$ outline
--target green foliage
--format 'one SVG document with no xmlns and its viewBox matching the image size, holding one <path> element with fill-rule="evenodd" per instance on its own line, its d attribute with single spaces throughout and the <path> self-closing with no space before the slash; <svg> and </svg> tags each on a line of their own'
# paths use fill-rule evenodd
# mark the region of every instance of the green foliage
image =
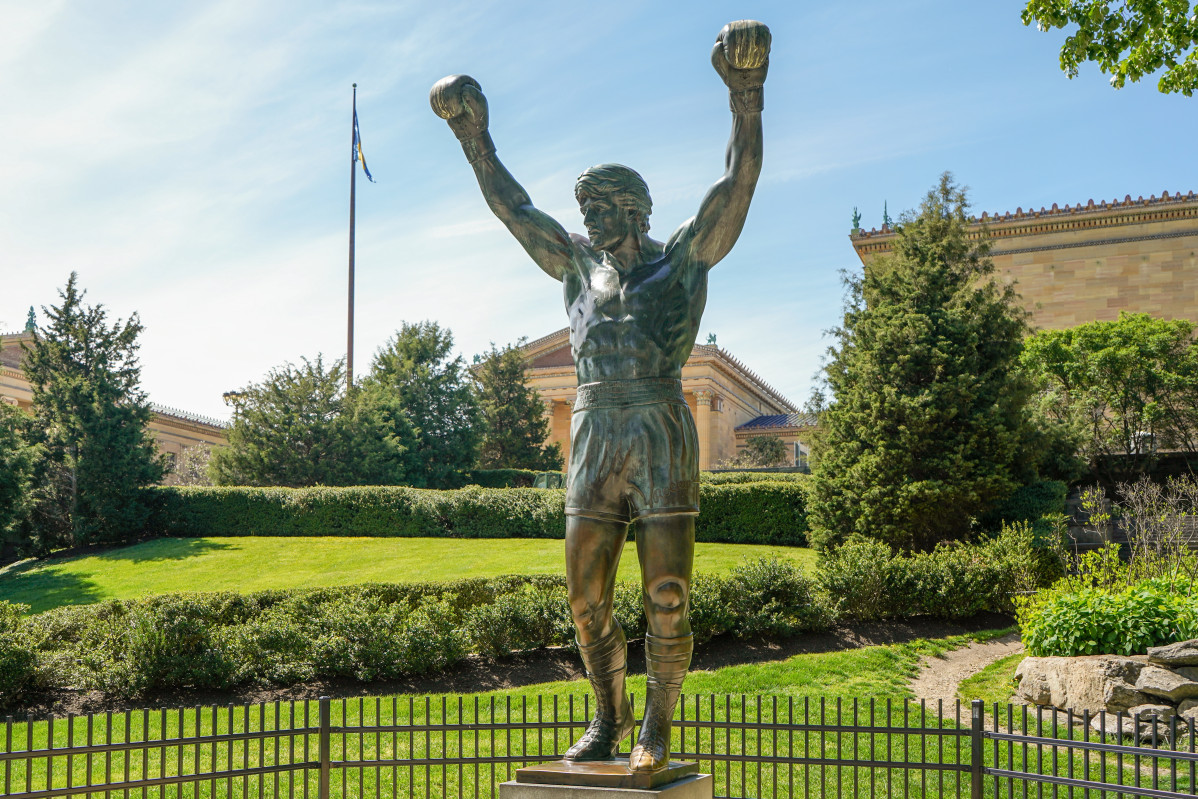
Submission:
<svg viewBox="0 0 1198 799">
<path fill-rule="evenodd" d="M 1045 517 L 1064 513 L 1068 486 L 1063 482 L 1055 480 L 1043 480 L 1019 487 L 1005 499 L 995 506 L 989 517 L 999 522 L 1035 521 Z"/>
<path fill-rule="evenodd" d="M 1026 323 L 1013 289 L 993 280 L 987 244 L 969 239 L 966 193 L 945 172 L 938 186 L 928 193 L 917 214 L 905 213 L 891 253 L 872 261 L 862 276 L 847 277 L 848 301 L 825 374 L 834 401 L 821 416 L 821 430 L 813 442 L 812 510 L 816 525 L 827 531 L 823 541 L 835 544 L 856 532 L 905 549 L 930 549 L 939 542 L 967 536 L 971 520 L 1011 493 L 1020 479 L 1023 408 L 1028 393 L 1016 370 Z"/>
<path fill-rule="evenodd" d="M 180 537 L 225 536 L 366 536 L 490 538 L 564 538 L 565 527 L 563 489 L 491 489 L 475 487 L 444 491 L 392 486 L 334 488 L 160 487 L 153 492 L 156 508 L 150 530 Z M 696 540 L 704 542 L 804 545 L 807 527 L 805 507 L 806 489 L 800 482 L 701 485 L 700 496 L 702 511 L 696 526 Z"/>
<path fill-rule="evenodd" d="M 488 469 L 527 469 L 543 471 L 561 469 L 563 457 L 560 444 L 545 445 L 551 427 L 544 414 L 545 408 L 538 392 L 526 385 L 524 374 L 526 363 L 522 348 L 526 340 L 522 339 L 515 344 L 498 349 L 493 345 L 472 370 L 478 387 L 477 393 L 483 433 L 478 460 L 479 466 Z"/>
<path fill-rule="evenodd" d="M 404 483 L 418 487 L 447 488 L 455 484 L 455 473 L 469 469 L 476 463 L 482 428 L 477 400 L 464 359 L 451 357 L 453 335 L 435 323 L 427 321 L 415 324 L 403 323 L 400 330 L 376 353 L 370 373 L 362 382 L 357 400 L 360 411 L 378 422 L 403 450 Z"/>
<path fill-rule="evenodd" d="M 729 578 L 726 593 L 729 604 L 729 613 L 737 622 L 733 629 L 738 637 L 784 637 L 807 631 L 823 629 L 829 626 L 832 618 L 831 610 L 824 596 L 817 594 L 814 583 L 793 565 L 774 558 L 746 562 L 736 569 Z"/>
<path fill-rule="evenodd" d="M 302 359 L 301 365 L 286 364 L 270 371 L 261 383 L 251 384 L 227 396 L 233 407 L 233 417 L 227 433 L 228 445 L 213 452 L 211 471 L 217 485 L 261 486 L 366 485 L 400 483 L 404 475 L 403 450 L 392 419 L 384 419 L 376 407 L 364 402 L 346 402 L 344 368 L 341 359 L 327 366 L 319 354 L 315 360 Z"/>
<path fill-rule="evenodd" d="M 493 469 L 473 469 L 462 472 L 458 478 L 459 484 L 451 487 L 459 487 L 467 485 L 473 485 L 485 488 L 526 488 L 533 487 L 537 477 L 541 473 L 530 469 L 508 468 L 497 468 Z"/>
<path fill-rule="evenodd" d="M 706 542 L 772 544 L 803 546 L 807 544 L 807 506 L 808 490 L 806 484 L 799 482 L 758 482 L 741 484 L 700 484 L 700 514 L 696 520 L 696 540 Z"/>
<path fill-rule="evenodd" d="M 1078 29 L 1066 38 L 1060 52 L 1060 67 L 1071 79 L 1076 76 L 1080 65 L 1088 61 L 1096 62 L 1102 72 L 1109 75 L 1112 87 L 1122 88 L 1128 79 L 1134 82 L 1163 69 L 1157 88 L 1162 93 L 1180 92 L 1190 97 L 1198 87 L 1198 50 L 1192 49 L 1198 41 L 1198 5 L 1191 10 L 1190 0 L 1029 0 L 1021 14 L 1024 25 L 1035 23 L 1041 31 L 1076 25 Z"/>
<path fill-rule="evenodd" d="M 1117 321 L 1093 322 L 1066 329 L 1039 332 L 1027 339 L 1021 361 L 1039 392 L 1034 403 L 1037 414 L 1073 437 L 1077 454 L 1091 469 L 1111 479 L 1117 476 L 1109 469 L 1109 456 L 1119 456 L 1120 470 L 1142 473 L 1153 465 L 1158 447 L 1198 454 L 1198 346 L 1193 340 L 1195 325 L 1187 320 L 1167 320 L 1123 312 Z"/>
<path fill-rule="evenodd" d="M 21 637 L 22 615 L 29 607 L 0 601 L 0 708 L 8 707 L 20 699 L 34 684 L 36 676 L 36 660 L 34 652 Z"/>
<path fill-rule="evenodd" d="M 1032 528 L 1026 524 L 1007 527 L 994 539 L 971 545 L 943 542 L 931 552 L 895 555 L 886 543 L 858 536 L 824 552 L 819 563 L 817 579 L 823 591 L 836 603 L 836 613 L 864 621 L 925 615 L 940 618 L 965 618 L 985 610 L 1011 612 L 1018 592 L 1048 585 L 1062 573 L 1054 550 L 1035 546 Z"/>
<path fill-rule="evenodd" d="M 492 657 L 503 657 L 517 651 L 532 649 L 549 645 L 567 645 L 573 642 L 574 631 L 566 593 L 563 586 L 525 585 L 513 592 L 500 595 L 491 603 L 476 606 L 467 613 L 465 626 L 475 652 Z"/>
<path fill-rule="evenodd" d="M 717 484 L 771 482 L 791 482 L 803 484 L 809 484 L 810 476 L 804 473 L 796 472 L 764 471 L 729 471 L 727 472 L 700 472 L 699 479 L 700 483 Z"/>
<path fill-rule="evenodd" d="M 1198 597 L 1169 580 L 1146 580 L 1113 593 L 1097 588 L 1052 591 L 1021 607 L 1019 617 L 1023 641 L 1032 656 L 1070 656 L 1111 653 L 1125 655 L 1144 654 L 1148 648 L 1198 637 Z"/>
<path fill-rule="evenodd" d="M 31 549 L 29 523 L 33 507 L 33 477 L 41 451 L 27 442 L 26 430 L 30 422 L 23 413 L 7 405 L 0 405 L 0 565 L 11 560 L 19 553 Z"/>
<path fill-rule="evenodd" d="M 41 454 L 34 479 L 34 524 L 38 534 L 37 547 L 123 541 L 140 534 L 150 513 L 144 499 L 144 488 L 162 479 L 164 464 L 146 428 L 152 414 L 145 394 L 141 389 L 137 339 L 143 328 L 136 314 L 108 325 L 105 308 L 83 304 L 84 293 L 77 289 L 77 275 L 72 273 L 64 290 L 60 291 L 61 305 L 43 309 L 48 321 L 26 349 L 23 367 L 33 393 L 33 421 L 29 428 L 31 442 L 40 445 Z"/>
<path fill-rule="evenodd" d="M 786 445 L 781 439 L 771 436 L 753 436 L 748 438 L 744 449 L 739 451 L 731 460 L 722 465 L 722 468 L 738 468 L 771 467 L 785 465 L 788 460 L 788 453 Z"/>
</svg>

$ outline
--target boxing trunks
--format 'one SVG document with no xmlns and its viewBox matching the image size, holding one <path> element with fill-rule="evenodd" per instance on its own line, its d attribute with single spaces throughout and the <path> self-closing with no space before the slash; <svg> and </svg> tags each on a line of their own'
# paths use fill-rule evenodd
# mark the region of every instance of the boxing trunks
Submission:
<svg viewBox="0 0 1198 799">
<path fill-rule="evenodd" d="M 571 447 L 567 474 L 566 515 L 623 523 L 654 516 L 698 515 L 698 438 L 693 418 L 683 397 L 680 380 L 669 378 L 646 378 L 635 380 L 611 381 L 579 385 L 571 422 Z"/>
</svg>

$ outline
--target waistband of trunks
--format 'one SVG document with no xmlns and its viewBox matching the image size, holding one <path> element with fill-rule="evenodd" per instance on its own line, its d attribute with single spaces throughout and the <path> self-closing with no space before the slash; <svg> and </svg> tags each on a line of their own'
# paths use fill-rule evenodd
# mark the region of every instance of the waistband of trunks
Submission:
<svg viewBox="0 0 1198 799">
<path fill-rule="evenodd" d="M 659 403 L 685 404 L 680 380 L 673 378 L 644 378 L 633 380 L 598 382 L 579 385 L 573 410 L 577 411 L 595 408 L 618 408 Z"/>
</svg>

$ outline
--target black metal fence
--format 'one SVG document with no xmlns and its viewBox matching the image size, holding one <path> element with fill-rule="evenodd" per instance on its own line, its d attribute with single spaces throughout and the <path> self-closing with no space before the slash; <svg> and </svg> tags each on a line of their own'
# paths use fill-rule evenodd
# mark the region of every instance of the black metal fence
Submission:
<svg viewBox="0 0 1198 799">
<path fill-rule="evenodd" d="M 130 711 L 32 721 L 5 720 L 0 758 L 0 788 L 11 799 L 102 796 L 106 799 L 251 799 L 255 797 L 438 799 L 453 797 L 490 799 L 521 764 L 557 759 L 582 730 L 591 712 L 587 702 L 573 697 L 499 698 L 442 697 L 331 700 Z M 676 758 L 698 760 L 702 770 L 713 774 L 715 796 L 744 799 L 791 797 L 961 797 L 1002 799 L 1144 796 L 1164 799 L 1195 796 L 1195 723 L 1174 717 L 1165 724 L 1118 714 L 1091 716 L 1010 706 L 931 707 L 891 701 L 829 700 L 775 696 L 684 695 L 674 722 Z"/>
</svg>

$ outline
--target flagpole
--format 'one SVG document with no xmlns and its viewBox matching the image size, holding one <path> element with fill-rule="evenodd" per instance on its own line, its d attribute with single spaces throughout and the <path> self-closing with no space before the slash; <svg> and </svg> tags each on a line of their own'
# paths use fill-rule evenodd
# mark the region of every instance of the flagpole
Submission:
<svg viewBox="0 0 1198 799">
<path fill-rule="evenodd" d="M 357 144 L 354 123 L 356 119 L 356 83 L 353 83 L 353 115 L 351 119 L 351 176 L 349 216 L 348 286 L 347 352 L 346 361 L 346 396 L 348 397 L 353 388 L 354 321 L 355 269 L 355 212 Z"/>
</svg>

